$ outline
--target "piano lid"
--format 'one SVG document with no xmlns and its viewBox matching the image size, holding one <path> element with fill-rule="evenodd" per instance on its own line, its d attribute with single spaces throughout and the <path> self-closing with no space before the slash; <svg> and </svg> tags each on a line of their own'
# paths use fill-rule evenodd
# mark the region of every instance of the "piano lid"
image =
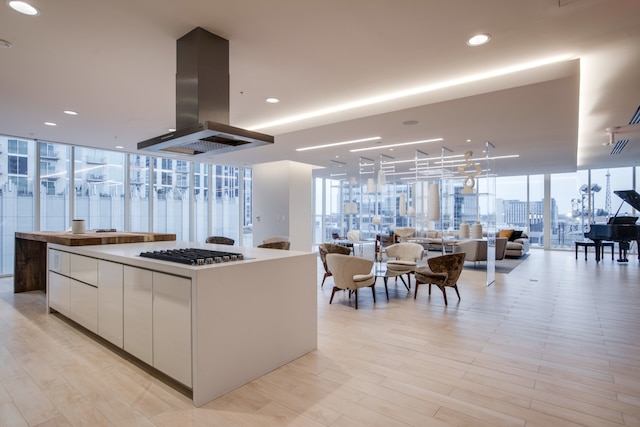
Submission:
<svg viewBox="0 0 640 427">
<path fill-rule="evenodd" d="M 634 190 L 616 190 L 613 192 L 617 195 L 630 205 L 636 210 L 640 211 L 640 195 Z"/>
</svg>

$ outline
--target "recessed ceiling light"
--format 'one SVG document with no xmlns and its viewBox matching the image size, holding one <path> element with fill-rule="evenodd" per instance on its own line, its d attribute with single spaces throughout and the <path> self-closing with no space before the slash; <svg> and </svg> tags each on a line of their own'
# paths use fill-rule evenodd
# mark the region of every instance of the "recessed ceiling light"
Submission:
<svg viewBox="0 0 640 427">
<path fill-rule="evenodd" d="M 115 148 L 118 149 L 123 149 L 124 147 L 120 145 L 116 145 Z"/>
<path fill-rule="evenodd" d="M 0 48 L 11 48 L 12 46 L 12 45 L 9 41 L 1 39 L 0 40 Z"/>
<path fill-rule="evenodd" d="M 75 111 L 71 110 L 64 110 L 64 113 L 68 115 L 77 115 L 79 114 Z"/>
<path fill-rule="evenodd" d="M 174 132 L 177 130 L 174 128 L 169 128 L 168 131 L 170 132 Z"/>
<path fill-rule="evenodd" d="M 467 45 L 472 46 L 478 46 L 483 45 L 489 42 L 491 38 L 489 34 L 477 34 L 468 39 L 467 44 Z"/>
<path fill-rule="evenodd" d="M 268 97 L 270 98 L 266 98 L 266 102 L 269 103 L 278 103 L 281 101 L 277 98 L 273 97 Z"/>
<path fill-rule="evenodd" d="M 50 126 L 57 126 L 57 124 L 52 122 L 44 122 L 45 125 Z"/>
<path fill-rule="evenodd" d="M 28 3 L 23 1 L 13 0 L 7 0 L 6 2 L 9 7 L 20 13 L 31 16 L 35 16 L 40 14 L 39 10 L 34 7 Z"/>
</svg>

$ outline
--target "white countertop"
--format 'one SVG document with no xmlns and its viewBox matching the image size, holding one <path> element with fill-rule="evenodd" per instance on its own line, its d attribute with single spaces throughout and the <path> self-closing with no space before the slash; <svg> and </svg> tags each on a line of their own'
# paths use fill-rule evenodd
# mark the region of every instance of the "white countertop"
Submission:
<svg viewBox="0 0 640 427">
<path fill-rule="evenodd" d="M 310 252 L 269 249 L 194 242 L 174 241 L 132 243 L 108 245 L 70 246 L 55 244 L 48 244 L 51 248 L 87 256 L 153 270 L 165 272 L 187 277 L 194 277 L 197 272 L 208 269 L 219 268 L 250 263 L 308 255 Z M 236 253 L 242 253 L 245 259 L 241 261 L 235 261 L 223 263 L 195 266 L 143 257 L 138 256 L 142 252 L 176 249 L 184 248 L 195 248 Z"/>
</svg>

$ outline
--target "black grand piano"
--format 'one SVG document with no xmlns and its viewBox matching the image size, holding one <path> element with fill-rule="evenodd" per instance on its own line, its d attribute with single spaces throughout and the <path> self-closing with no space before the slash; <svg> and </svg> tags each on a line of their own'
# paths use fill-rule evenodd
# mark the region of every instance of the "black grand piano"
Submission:
<svg viewBox="0 0 640 427">
<path fill-rule="evenodd" d="M 596 261 L 600 261 L 601 245 L 601 241 L 611 241 L 618 242 L 619 248 L 619 257 L 618 262 L 628 262 L 627 253 L 630 247 L 631 241 L 636 241 L 638 246 L 639 252 L 638 258 L 640 261 L 640 225 L 635 224 L 639 217 L 621 216 L 617 215 L 625 201 L 637 211 L 640 211 L 640 194 L 633 190 L 619 190 L 613 192 L 624 200 L 615 215 L 609 219 L 608 224 L 592 224 L 589 231 L 583 234 L 585 237 L 590 239 L 595 243 Z"/>
</svg>

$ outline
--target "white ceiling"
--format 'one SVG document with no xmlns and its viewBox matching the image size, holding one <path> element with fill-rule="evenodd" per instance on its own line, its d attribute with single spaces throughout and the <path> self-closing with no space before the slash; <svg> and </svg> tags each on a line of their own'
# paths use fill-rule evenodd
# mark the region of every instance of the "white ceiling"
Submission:
<svg viewBox="0 0 640 427">
<path fill-rule="evenodd" d="M 0 50 L 0 134 L 109 149 L 121 144 L 126 152 L 136 152 L 137 142 L 165 133 L 175 125 L 175 73 L 176 39 L 199 26 L 230 41 L 230 124 L 245 128 L 398 92 L 472 78 L 561 56 L 563 61 L 276 126 L 261 127 L 258 131 L 276 136 L 275 145 L 198 159 L 237 166 L 287 159 L 327 167 L 332 159 L 356 167 L 359 154 L 376 160 L 381 153 L 399 160 L 413 158 L 416 149 L 438 156 L 443 145 L 457 153 L 481 149 L 488 140 L 496 147 L 496 155 L 520 154 L 518 159 L 496 161 L 499 175 L 572 171 L 578 168 L 638 165 L 640 160 L 640 128 L 625 126 L 640 104 L 640 0 L 326 0 L 243 0 L 225 1 L 203 0 L 32 0 L 42 14 L 28 18 L 0 4 L 0 37 L 14 46 Z M 381 136 L 379 145 L 441 137 L 444 141 L 394 149 L 349 153 L 350 146 L 296 153 L 295 148 L 368 137 Z M 621 155 L 610 155 L 606 127 L 623 126 L 616 139 L 631 139 Z M 471 49 L 464 41 L 477 32 L 491 33 L 491 43 Z M 280 104 L 266 104 L 265 97 L 280 97 Z M 63 114 L 65 108 L 80 112 L 74 117 Z M 418 120 L 418 125 L 404 126 L 406 120 Z M 45 121 L 57 122 L 56 128 L 44 125 Z"/>
</svg>

